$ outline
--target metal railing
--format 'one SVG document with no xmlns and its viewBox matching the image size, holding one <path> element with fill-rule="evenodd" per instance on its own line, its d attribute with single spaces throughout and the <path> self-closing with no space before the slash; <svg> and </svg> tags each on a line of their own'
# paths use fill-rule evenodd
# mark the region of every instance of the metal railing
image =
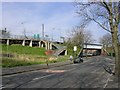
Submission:
<svg viewBox="0 0 120 90">
<path fill-rule="evenodd" d="M 50 38 L 45 38 L 47 37 L 43 38 L 41 37 L 37 38 L 33 37 L 34 36 L 29 36 L 17 35 L 13 35 L 7 36 L 1 35 L 0 38 L 3 39 L 24 39 L 37 40 L 43 40 L 50 41 Z"/>
</svg>

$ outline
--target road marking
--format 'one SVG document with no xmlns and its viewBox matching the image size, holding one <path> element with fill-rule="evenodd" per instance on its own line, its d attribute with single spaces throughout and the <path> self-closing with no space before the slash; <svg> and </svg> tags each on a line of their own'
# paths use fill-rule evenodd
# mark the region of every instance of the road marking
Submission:
<svg viewBox="0 0 120 90">
<path fill-rule="evenodd" d="M 77 69 L 75 68 L 71 69 L 66 71 L 71 71 Z"/>
<path fill-rule="evenodd" d="M 103 88 L 107 88 L 105 87 L 107 86 L 109 81 L 110 81 L 110 77 L 113 75 L 110 75 L 107 80 L 106 83 Z"/>
<path fill-rule="evenodd" d="M 32 79 L 34 80 L 42 79 L 48 77 L 55 75 L 56 74 L 49 74 L 51 75 L 47 75 L 40 77 Z"/>
<path fill-rule="evenodd" d="M 99 68 L 94 70 L 90 73 L 96 73 L 96 71 L 98 71 L 102 68 Z"/>
<path fill-rule="evenodd" d="M 66 70 L 48 70 L 50 69 L 46 70 L 43 72 L 52 73 L 59 73 L 66 72 Z"/>
<path fill-rule="evenodd" d="M 97 80 L 101 79 L 99 78 L 106 72 L 102 72 L 99 76 L 99 77 L 96 78 L 84 86 L 87 86 L 91 84 Z"/>
<path fill-rule="evenodd" d="M 3 90 L 1 89 L 6 88 L 2 85 L 0 85 L 0 90 Z"/>
<path fill-rule="evenodd" d="M 35 80 L 42 79 L 48 77 L 55 75 L 56 74 L 49 74 L 51 75 L 46 75 L 41 77 L 35 78 L 34 77 L 33 82 Z M 77 69 L 75 68 L 68 70 L 64 70 L 65 71 L 71 71 Z M 58 72 L 60 70 L 55 70 Z M 63 73 L 63 69 L 62 71 Z"/>
</svg>

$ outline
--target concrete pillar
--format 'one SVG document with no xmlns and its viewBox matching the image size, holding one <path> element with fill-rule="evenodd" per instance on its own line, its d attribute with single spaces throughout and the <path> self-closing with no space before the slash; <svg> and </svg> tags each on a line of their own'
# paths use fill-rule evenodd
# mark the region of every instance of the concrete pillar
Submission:
<svg viewBox="0 0 120 90">
<path fill-rule="evenodd" d="M 50 48 L 50 43 L 48 41 L 48 51 Z"/>
<path fill-rule="evenodd" d="M 67 55 L 67 50 L 65 50 L 65 55 Z"/>
<path fill-rule="evenodd" d="M 51 49 L 50 46 L 50 41 L 49 44 L 49 49 Z"/>
<path fill-rule="evenodd" d="M 23 46 L 25 46 L 25 40 L 23 40 L 22 45 Z"/>
<path fill-rule="evenodd" d="M 7 39 L 7 45 L 9 45 L 9 39 Z"/>
<path fill-rule="evenodd" d="M 32 41 L 31 39 L 30 44 L 29 46 L 32 47 Z"/>
<path fill-rule="evenodd" d="M 47 51 L 47 42 L 45 42 L 45 47 Z"/>
<path fill-rule="evenodd" d="M 50 50 L 52 50 L 52 43 L 50 43 Z"/>
<path fill-rule="evenodd" d="M 41 47 L 41 41 L 39 41 L 39 47 Z"/>
<path fill-rule="evenodd" d="M 45 42 L 42 43 L 41 41 L 41 47 L 45 46 L 44 45 L 43 43 Z"/>
<path fill-rule="evenodd" d="M 47 50 L 49 50 L 49 42 L 47 42 Z"/>
</svg>

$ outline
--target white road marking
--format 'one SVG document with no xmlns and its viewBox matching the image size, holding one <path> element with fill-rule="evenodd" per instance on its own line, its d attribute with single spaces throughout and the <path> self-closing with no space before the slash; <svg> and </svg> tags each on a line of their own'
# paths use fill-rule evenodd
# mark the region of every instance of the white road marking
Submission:
<svg viewBox="0 0 120 90">
<path fill-rule="evenodd" d="M 107 80 L 106 83 L 103 88 L 107 88 L 105 87 L 107 86 L 109 81 L 110 81 L 110 77 L 113 75 L 110 75 Z"/>
<path fill-rule="evenodd" d="M 32 80 L 36 80 L 48 77 L 55 75 L 56 74 L 49 74 L 51 75 L 46 75 L 41 77 L 35 78 Z"/>
<path fill-rule="evenodd" d="M 99 68 L 94 70 L 90 73 L 97 73 L 95 72 L 101 69 L 102 68 Z"/>
<path fill-rule="evenodd" d="M 87 86 L 96 81 L 97 79 L 98 81 L 100 77 L 101 76 L 105 73 L 103 71 L 99 76 L 99 77 L 96 78 L 87 84 L 85 85 Z"/>
<path fill-rule="evenodd" d="M 0 85 L 0 90 L 3 90 L 1 89 L 6 88 L 2 85 Z"/>
<path fill-rule="evenodd" d="M 75 68 L 71 69 L 66 71 L 71 71 L 77 69 Z"/>
<path fill-rule="evenodd" d="M 48 77 L 55 75 L 56 74 L 49 74 L 51 75 L 47 75 L 40 77 L 34 78 L 33 81 L 36 80 L 42 79 Z M 74 69 L 66 70 L 64 71 L 71 71 L 77 68 L 73 68 Z"/>
</svg>

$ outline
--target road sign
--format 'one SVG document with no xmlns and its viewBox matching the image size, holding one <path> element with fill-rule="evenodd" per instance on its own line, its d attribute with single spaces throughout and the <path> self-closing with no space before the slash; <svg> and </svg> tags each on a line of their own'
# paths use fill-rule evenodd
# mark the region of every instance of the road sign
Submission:
<svg viewBox="0 0 120 90">
<path fill-rule="evenodd" d="M 77 51 L 77 46 L 74 46 L 74 51 Z"/>
</svg>

